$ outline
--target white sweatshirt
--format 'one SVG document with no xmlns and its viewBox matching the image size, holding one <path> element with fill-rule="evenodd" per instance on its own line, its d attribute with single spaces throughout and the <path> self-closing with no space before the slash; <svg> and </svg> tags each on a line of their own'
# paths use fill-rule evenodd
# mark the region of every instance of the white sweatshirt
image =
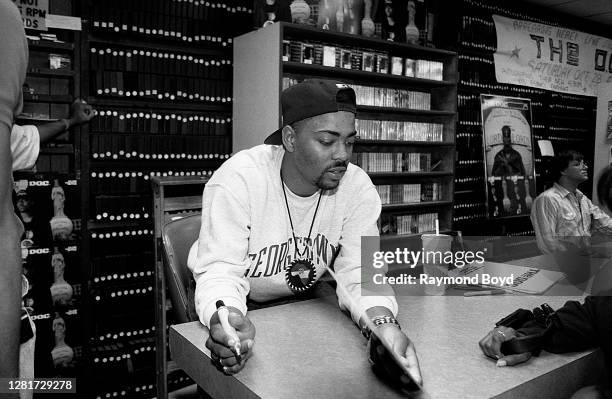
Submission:
<svg viewBox="0 0 612 399">
<path fill-rule="evenodd" d="M 282 146 L 261 145 L 238 153 L 223 164 L 214 174 L 204 189 L 202 209 L 202 224 L 198 241 L 191 248 L 188 263 L 196 281 L 195 302 L 197 314 L 204 325 L 209 326 L 210 319 L 216 310 L 216 300 L 223 300 L 227 306 L 235 307 L 247 314 L 246 299 L 248 294 L 253 301 L 265 301 L 293 294 L 287 282 L 285 269 L 295 258 L 295 246 L 281 184 L 280 169 L 284 153 Z M 343 246 L 334 266 L 340 284 L 344 285 L 363 309 L 383 305 L 397 315 L 397 303 L 389 286 L 387 296 L 361 296 L 361 236 L 379 236 L 376 224 L 381 210 L 380 198 L 368 175 L 357 166 L 350 164 L 337 189 L 323 192 L 311 235 L 312 260 L 316 269 L 315 280 L 320 278 L 339 243 Z M 298 243 L 298 251 L 303 253 L 320 191 L 309 197 L 298 197 L 285 185 L 288 203 Z M 338 292 L 340 308 L 349 309 L 349 302 Z M 357 323 L 360 315 L 357 309 L 350 308 L 352 318 Z"/>
<path fill-rule="evenodd" d="M 28 125 L 22 126 L 14 124 L 12 128 L 10 140 L 11 152 L 13 159 L 12 167 L 13 171 L 32 169 L 35 165 L 39 154 L 40 146 L 40 136 L 37 127 L 33 125 Z"/>
</svg>

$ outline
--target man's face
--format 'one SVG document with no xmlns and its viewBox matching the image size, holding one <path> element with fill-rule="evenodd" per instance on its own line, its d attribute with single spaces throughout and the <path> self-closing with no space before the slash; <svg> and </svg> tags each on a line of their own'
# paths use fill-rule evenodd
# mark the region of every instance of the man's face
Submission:
<svg viewBox="0 0 612 399">
<path fill-rule="evenodd" d="M 355 114 L 345 111 L 340 111 L 333 113 L 329 113 L 310 118 L 298 124 L 294 146 L 294 158 L 297 169 L 306 183 L 327 190 L 336 188 L 344 174 L 350 160 L 356 136 L 355 125 Z"/>
<path fill-rule="evenodd" d="M 584 161 L 585 160 L 571 160 L 567 168 L 563 171 L 563 175 L 574 182 L 579 183 L 586 181 L 588 178 L 588 167 Z"/>
<path fill-rule="evenodd" d="M 19 196 L 16 202 L 16 206 L 19 212 L 24 212 L 29 210 L 31 205 L 30 201 L 27 197 L 23 196 Z"/>
</svg>

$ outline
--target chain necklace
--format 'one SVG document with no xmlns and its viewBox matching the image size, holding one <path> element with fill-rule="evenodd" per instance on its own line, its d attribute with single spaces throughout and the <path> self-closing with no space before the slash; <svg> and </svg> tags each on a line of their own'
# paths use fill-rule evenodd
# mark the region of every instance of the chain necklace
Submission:
<svg viewBox="0 0 612 399">
<path fill-rule="evenodd" d="M 285 280 L 290 289 L 296 294 L 303 293 L 313 287 L 317 279 L 316 274 L 316 269 L 311 259 L 307 259 L 308 245 L 322 196 L 323 190 L 321 189 L 307 238 L 304 245 L 304 250 L 301 254 L 298 249 L 298 244 L 290 211 L 281 171 L 280 173 L 281 185 L 283 191 L 287 212 L 291 226 L 292 234 L 294 241 L 294 255 L 295 259 L 285 268 Z"/>
<path fill-rule="evenodd" d="M 282 191 L 283 189 L 284 198 L 293 236 L 295 245 L 295 253 L 300 256 L 306 255 L 307 250 L 307 244 L 304 245 L 304 252 L 303 254 L 299 252 L 298 247 L 297 241 L 291 216 L 286 192 L 281 170 L 280 174 Z M 306 243 L 309 241 L 318 210 L 322 196 L 323 190 L 321 190 L 315 210 L 309 231 L 308 236 Z"/>
</svg>

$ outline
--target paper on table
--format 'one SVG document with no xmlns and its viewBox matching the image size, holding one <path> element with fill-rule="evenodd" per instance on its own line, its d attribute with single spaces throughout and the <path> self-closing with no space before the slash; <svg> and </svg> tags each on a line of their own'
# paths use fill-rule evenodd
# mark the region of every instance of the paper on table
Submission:
<svg viewBox="0 0 612 399">
<path fill-rule="evenodd" d="M 463 276 L 470 277 L 479 276 L 479 282 L 484 286 L 529 294 L 542 294 L 566 275 L 564 273 L 502 263 L 484 261 L 486 262 L 479 264 L 475 262 L 462 268 L 453 270 L 453 276 Z M 481 276 L 485 274 L 491 277 L 503 278 L 505 281 L 509 276 L 513 276 L 513 284 L 494 285 L 488 284 L 482 284 Z"/>
</svg>

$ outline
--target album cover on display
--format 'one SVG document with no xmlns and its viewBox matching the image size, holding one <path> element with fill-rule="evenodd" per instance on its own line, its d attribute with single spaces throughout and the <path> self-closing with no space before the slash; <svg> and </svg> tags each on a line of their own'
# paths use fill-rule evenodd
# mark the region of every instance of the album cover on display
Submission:
<svg viewBox="0 0 612 399">
<path fill-rule="evenodd" d="M 72 378 L 79 377 L 79 363 L 82 356 L 81 322 L 77 313 L 75 310 L 67 312 L 54 312 L 43 317 L 33 317 L 36 329 L 36 333 L 34 367 L 37 377 L 65 377 Z"/>
<path fill-rule="evenodd" d="M 76 245 L 67 245 L 69 246 L 33 247 L 22 250 L 23 262 L 23 272 L 29 283 L 29 290 L 23 299 L 26 309 L 33 315 L 52 313 L 56 311 L 66 311 L 76 308 L 79 302 L 81 277 L 80 272 L 80 254 Z"/>
<path fill-rule="evenodd" d="M 14 180 L 14 198 L 15 212 L 24 225 L 24 234 L 21 240 L 21 248 L 40 247 L 47 247 L 57 243 L 63 244 L 75 242 L 78 238 L 78 233 L 80 229 L 80 193 L 79 182 L 74 175 L 60 174 L 39 174 L 15 173 Z"/>
</svg>

